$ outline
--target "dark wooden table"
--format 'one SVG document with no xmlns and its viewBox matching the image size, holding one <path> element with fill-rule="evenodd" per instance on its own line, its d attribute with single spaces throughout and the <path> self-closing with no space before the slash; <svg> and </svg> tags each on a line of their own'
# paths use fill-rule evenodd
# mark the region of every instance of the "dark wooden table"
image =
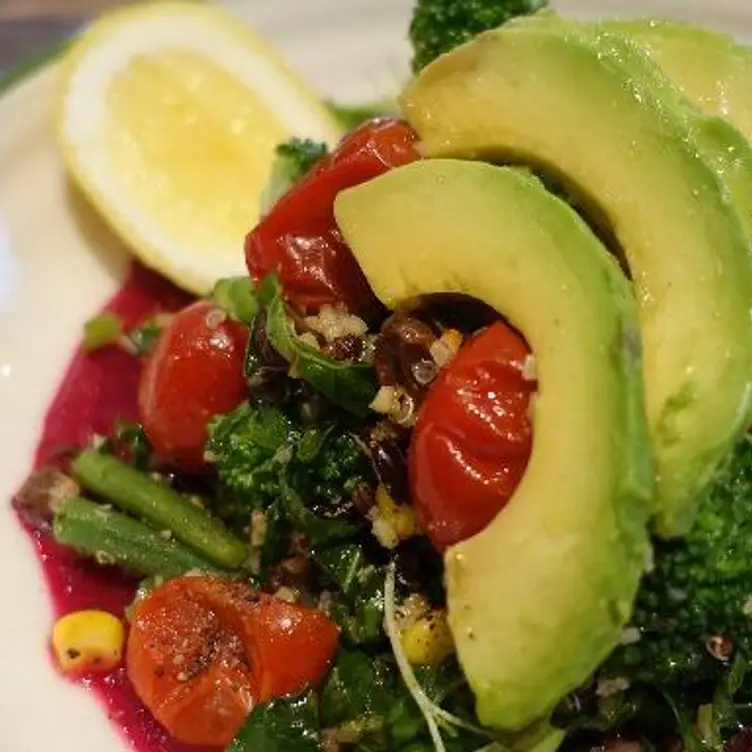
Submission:
<svg viewBox="0 0 752 752">
<path fill-rule="evenodd" d="M 25 57 L 37 54 L 56 42 L 70 34 L 85 21 L 105 9 L 120 4 L 124 4 L 128 0 L 0 0 L 0 71 L 6 70 Z"/>
</svg>

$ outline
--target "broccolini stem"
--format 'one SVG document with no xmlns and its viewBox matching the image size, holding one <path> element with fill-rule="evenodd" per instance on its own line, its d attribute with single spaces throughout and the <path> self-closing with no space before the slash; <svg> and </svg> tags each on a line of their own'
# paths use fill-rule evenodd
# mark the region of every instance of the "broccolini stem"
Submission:
<svg viewBox="0 0 752 752">
<path fill-rule="evenodd" d="M 225 569 L 236 569 L 246 562 L 248 554 L 247 546 L 229 531 L 219 520 L 212 518 L 202 509 L 175 491 L 133 468 L 116 458 L 90 449 L 81 453 L 73 464 L 73 472 L 83 487 L 111 502 L 121 509 L 150 522 L 159 529 L 169 530 L 176 539 L 188 546 L 214 564 Z"/>
<path fill-rule="evenodd" d="M 179 576 L 195 570 L 206 571 L 219 571 L 212 565 L 178 542 L 167 539 L 154 529 L 121 513 L 79 497 L 74 497 L 57 507 L 55 514 L 53 528 L 56 541 L 94 558 L 101 563 L 115 564 L 126 570 L 143 575 L 170 578 Z"/>
</svg>

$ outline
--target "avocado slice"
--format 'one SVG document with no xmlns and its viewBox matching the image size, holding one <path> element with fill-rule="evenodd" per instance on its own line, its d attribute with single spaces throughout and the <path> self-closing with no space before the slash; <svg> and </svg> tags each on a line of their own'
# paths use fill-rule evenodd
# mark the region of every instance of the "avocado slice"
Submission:
<svg viewBox="0 0 752 752">
<path fill-rule="evenodd" d="M 683 23 L 642 19 L 644 20 L 604 22 L 603 28 L 625 36 L 637 42 L 650 57 L 675 83 L 681 92 L 697 109 L 687 113 L 690 127 L 703 155 L 720 176 L 730 191 L 733 202 L 744 224 L 748 239 L 752 239 L 752 106 L 752 96 L 749 83 L 752 78 L 752 54 L 734 43 L 732 38 Z"/>
<path fill-rule="evenodd" d="M 404 113 L 421 137 L 426 156 L 497 160 L 531 164 L 565 184 L 592 220 L 613 233 L 629 265 L 638 302 L 644 353 L 644 376 L 648 417 L 655 447 L 658 478 L 656 529 L 666 537 L 683 533 L 690 524 L 696 498 L 705 490 L 747 421 L 752 373 L 751 323 L 752 277 L 746 232 L 722 181 L 704 158 L 685 118 L 670 102 L 676 88 L 664 77 L 668 102 L 655 95 L 657 69 L 635 43 L 609 32 L 582 33 L 574 25 L 556 29 L 533 23 L 491 31 L 435 61 L 409 85 L 402 98 Z"/>
<path fill-rule="evenodd" d="M 718 57 L 717 48 L 725 50 L 734 46 L 723 36 L 684 24 L 647 20 L 625 21 L 607 21 L 594 25 L 566 19 L 553 13 L 517 18 L 512 23 L 517 26 L 546 23 L 552 29 L 577 28 L 581 34 L 595 37 L 604 31 L 615 33 L 635 43 L 653 61 L 653 65 L 634 54 L 622 60 L 626 64 L 638 62 L 639 68 L 630 72 L 653 91 L 654 96 L 681 113 L 702 155 L 728 189 L 747 234 L 748 241 L 752 246 L 752 146 L 744 135 L 730 122 L 716 113 L 722 110 L 718 99 L 708 100 L 708 92 L 722 90 L 722 83 L 716 82 L 714 90 L 710 85 L 702 52 L 703 47 L 710 46 L 711 61 Z M 724 72 L 711 64 L 720 77 Z"/>
<path fill-rule="evenodd" d="M 681 22 L 649 19 L 607 21 L 603 23 L 604 28 L 631 37 L 645 46 L 653 60 L 680 86 L 685 95 L 707 114 L 726 117 L 752 142 L 752 92 L 749 87 L 752 76 L 752 51 L 736 43 L 732 37 Z"/>
<path fill-rule="evenodd" d="M 525 335 L 535 355 L 539 389 L 533 412 L 534 442 L 528 470 L 509 504 L 483 532 L 445 552 L 449 617 L 461 664 L 476 695 L 480 721 L 507 731 L 518 731 L 547 715 L 564 695 L 583 683 L 615 646 L 628 619 L 645 561 L 653 484 L 652 452 L 643 405 L 639 330 L 630 286 L 617 264 L 578 215 L 537 181 L 518 170 L 465 161 L 438 159 L 415 163 L 340 194 L 334 206 L 337 222 L 379 300 L 394 309 L 432 292 L 471 294 L 495 308 Z"/>
</svg>

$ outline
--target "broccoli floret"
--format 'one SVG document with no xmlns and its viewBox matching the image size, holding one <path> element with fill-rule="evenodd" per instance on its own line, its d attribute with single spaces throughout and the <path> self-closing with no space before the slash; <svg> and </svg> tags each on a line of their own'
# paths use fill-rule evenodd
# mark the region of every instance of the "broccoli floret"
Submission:
<svg viewBox="0 0 752 752">
<path fill-rule="evenodd" d="M 606 665 L 607 672 L 624 675 L 631 679 L 663 687 L 681 687 L 717 679 L 734 651 L 747 658 L 752 655 L 752 566 L 750 556 L 750 542 L 752 538 L 752 440 L 747 437 L 741 441 L 711 490 L 701 503 L 692 531 L 683 540 L 657 543 L 654 555 L 654 568 L 645 578 L 638 596 L 631 629 L 625 634 L 627 644 L 619 648 Z"/>
<path fill-rule="evenodd" d="M 209 439 L 207 443 L 207 458 L 214 465 L 221 483 L 214 510 L 222 518 L 238 530 L 249 524 L 253 509 L 263 509 L 276 498 L 279 492 L 279 476 L 287 461 L 289 452 L 286 448 L 295 437 L 295 428 L 291 420 L 277 409 L 269 406 L 244 403 L 233 412 L 218 417 L 209 425 Z"/>
<path fill-rule="evenodd" d="M 282 196 L 286 193 L 303 177 L 307 174 L 314 165 L 328 153 L 328 148 L 326 144 L 306 139 L 293 138 L 277 146 L 276 151 L 276 156 L 269 179 L 261 198 L 261 205 L 262 213 L 266 214 Z"/>
<path fill-rule="evenodd" d="M 548 0 L 417 0 L 410 28 L 410 37 L 413 47 L 413 70 L 417 73 L 440 55 L 468 41 L 481 32 L 496 28 L 516 16 L 533 14 L 548 5 Z"/>
<path fill-rule="evenodd" d="M 290 417 L 278 408 L 261 403 L 245 403 L 229 414 L 217 418 L 210 424 L 207 458 L 215 467 L 220 483 L 214 511 L 236 529 L 248 526 L 253 510 L 265 510 L 277 500 L 286 496 L 282 485 L 294 477 L 295 495 L 300 497 L 306 509 L 319 511 L 326 517 L 338 517 L 349 512 L 349 503 L 356 489 L 363 483 L 372 484 L 370 462 L 357 441 L 344 430 L 336 426 L 326 426 L 304 429 L 297 418 Z"/>
</svg>

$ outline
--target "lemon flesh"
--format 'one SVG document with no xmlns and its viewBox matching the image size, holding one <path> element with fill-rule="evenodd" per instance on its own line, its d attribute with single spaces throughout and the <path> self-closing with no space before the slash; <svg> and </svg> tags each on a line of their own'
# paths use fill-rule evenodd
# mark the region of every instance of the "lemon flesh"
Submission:
<svg viewBox="0 0 752 752">
<path fill-rule="evenodd" d="M 333 143 L 341 136 L 340 128 L 329 111 L 265 43 L 232 16 L 217 8 L 187 3 L 162 3 L 113 12 L 94 24 L 75 45 L 64 67 L 60 135 L 63 157 L 75 182 L 142 261 L 197 295 L 206 293 L 218 277 L 244 273 L 243 238 L 260 217 L 259 199 L 270 171 L 276 145 L 293 134 Z"/>
</svg>

